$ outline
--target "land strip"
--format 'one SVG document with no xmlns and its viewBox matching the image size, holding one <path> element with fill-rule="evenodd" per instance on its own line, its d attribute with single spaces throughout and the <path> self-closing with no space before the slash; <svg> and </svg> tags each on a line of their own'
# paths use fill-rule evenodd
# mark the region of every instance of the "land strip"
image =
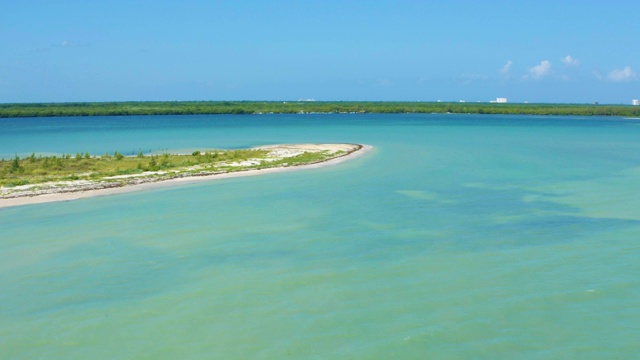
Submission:
<svg viewBox="0 0 640 360">
<path fill-rule="evenodd" d="M 444 113 L 489 114 L 546 115 L 609 116 L 640 117 L 640 106 L 625 105 L 569 104 L 498 103 L 480 102 L 334 102 L 309 101 L 179 101 L 175 102 L 116 102 L 72 103 L 32 103 L 0 104 L 0 118 L 17 117 L 95 116 L 158 115 L 228 114 L 299 114 L 322 113 Z"/>
<path fill-rule="evenodd" d="M 121 175 L 103 174 L 97 177 L 89 173 L 74 175 L 79 179 L 69 180 L 59 180 L 38 182 L 36 178 L 32 178 L 33 183 L 21 185 L 0 186 L 0 208 L 20 205 L 69 200 L 171 186 L 180 184 L 262 174 L 323 167 L 335 164 L 360 156 L 371 149 L 371 146 L 356 144 L 288 144 L 259 147 L 251 149 L 226 151 L 216 149 L 214 158 L 213 151 L 169 156 L 169 160 L 179 156 L 184 160 L 199 157 L 206 158 L 200 164 L 192 165 L 168 166 L 161 170 L 141 171 Z M 114 157 L 108 158 L 96 157 L 89 160 L 95 162 L 109 161 L 114 162 L 125 160 L 118 160 Z M 151 162 L 154 158 L 148 156 L 136 157 L 138 161 Z M 31 161 L 27 158 L 17 162 Z M 73 158 L 64 160 L 81 161 Z"/>
</svg>

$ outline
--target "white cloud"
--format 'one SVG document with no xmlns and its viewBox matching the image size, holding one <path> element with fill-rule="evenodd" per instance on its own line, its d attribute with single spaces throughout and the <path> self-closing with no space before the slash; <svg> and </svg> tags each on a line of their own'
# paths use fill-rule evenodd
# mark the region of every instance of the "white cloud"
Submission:
<svg viewBox="0 0 640 360">
<path fill-rule="evenodd" d="M 510 60 L 501 68 L 500 72 L 504 74 L 507 74 L 510 70 L 513 64 L 514 63 Z"/>
<path fill-rule="evenodd" d="M 576 66 L 580 64 L 579 60 L 569 55 L 568 55 L 561 60 L 564 64 L 574 66 Z"/>
<path fill-rule="evenodd" d="M 603 79 L 612 82 L 626 82 L 631 81 L 637 79 L 637 73 L 629 66 L 624 67 L 626 68 L 620 69 L 615 69 L 608 73 L 608 75 Z M 602 80 L 602 76 L 597 76 L 598 78 Z"/>
<path fill-rule="evenodd" d="M 547 75 L 549 72 L 551 68 L 551 62 L 547 60 L 543 60 L 540 64 L 533 67 L 529 69 L 529 72 L 532 78 L 536 79 L 540 79 Z"/>
</svg>

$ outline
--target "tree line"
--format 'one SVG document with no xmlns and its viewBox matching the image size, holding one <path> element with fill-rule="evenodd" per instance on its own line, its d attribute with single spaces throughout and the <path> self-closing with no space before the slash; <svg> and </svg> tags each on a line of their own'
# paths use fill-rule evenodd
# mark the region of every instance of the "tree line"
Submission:
<svg viewBox="0 0 640 360">
<path fill-rule="evenodd" d="M 30 103 L 0 104 L 0 118 L 15 117 L 95 116 L 160 115 L 225 114 L 267 114 L 326 113 L 456 113 L 481 114 L 547 115 L 608 116 L 640 117 L 640 106 L 622 105 L 571 104 L 462 103 L 446 102 L 330 102 L 278 101 L 172 101 L 168 102 L 97 102 L 75 103 Z"/>
</svg>

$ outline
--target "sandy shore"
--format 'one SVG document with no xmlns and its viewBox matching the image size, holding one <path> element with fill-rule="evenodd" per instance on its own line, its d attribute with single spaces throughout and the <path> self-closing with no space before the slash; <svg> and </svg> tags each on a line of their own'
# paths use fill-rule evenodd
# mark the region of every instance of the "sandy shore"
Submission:
<svg viewBox="0 0 640 360">
<path fill-rule="evenodd" d="M 305 165 L 286 167 L 278 167 L 255 170 L 255 169 L 221 174 L 188 176 L 165 180 L 156 180 L 137 184 L 108 188 L 85 190 L 81 189 L 70 191 L 30 195 L 10 198 L 0 199 L 0 208 L 24 205 L 73 200 L 99 196 L 104 196 L 144 190 L 155 189 L 214 180 L 267 174 L 319 168 L 338 164 L 362 156 L 373 148 L 368 145 L 358 145 L 358 149 L 345 155 L 322 162 Z M 293 144 L 291 145 L 278 145 L 259 147 L 263 149 L 273 149 L 284 153 L 301 149 L 312 149 L 326 147 L 342 149 L 353 144 Z"/>
</svg>

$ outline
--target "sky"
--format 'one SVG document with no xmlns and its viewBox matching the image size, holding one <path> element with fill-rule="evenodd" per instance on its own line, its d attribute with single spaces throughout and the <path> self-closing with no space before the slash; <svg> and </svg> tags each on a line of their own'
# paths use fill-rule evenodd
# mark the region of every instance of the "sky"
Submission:
<svg viewBox="0 0 640 360">
<path fill-rule="evenodd" d="M 118 101 L 246 100 L 391 101 L 488 101 L 505 96 L 510 102 L 631 104 L 631 100 L 640 98 L 640 1 L 524 1 L 332 1 L 206 1 L 202 0 L 156 1 L 64 1 L 0 0 L 0 103 Z"/>
</svg>

